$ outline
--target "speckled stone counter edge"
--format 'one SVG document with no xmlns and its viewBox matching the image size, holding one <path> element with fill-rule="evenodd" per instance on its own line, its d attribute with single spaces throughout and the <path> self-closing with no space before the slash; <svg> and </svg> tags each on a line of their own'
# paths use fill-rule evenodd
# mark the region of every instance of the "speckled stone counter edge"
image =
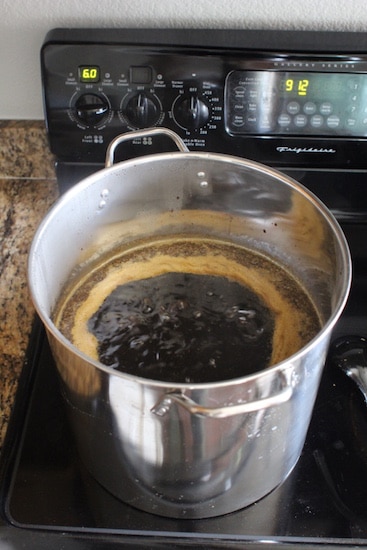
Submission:
<svg viewBox="0 0 367 550">
<path fill-rule="evenodd" d="M 27 261 L 30 244 L 38 225 L 58 195 L 54 167 L 54 160 L 49 150 L 46 132 L 43 121 L 0 121 L 0 449 L 3 444 L 17 388 L 19 376 L 23 366 L 25 354 L 34 317 L 34 309 L 30 298 L 27 281 Z"/>
<path fill-rule="evenodd" d="M 49 148 L 44 121 L 0 121 L 0 177 L 9 178 L 54 178 L 54 160 Z"/>
</svg>

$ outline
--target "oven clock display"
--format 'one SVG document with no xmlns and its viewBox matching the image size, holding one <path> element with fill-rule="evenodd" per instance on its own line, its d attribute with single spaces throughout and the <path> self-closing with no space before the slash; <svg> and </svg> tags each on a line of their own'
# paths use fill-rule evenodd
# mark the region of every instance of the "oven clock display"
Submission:
<svg viewBox="0 0 367 550">
<path fill-rule="evenodd" d="M 289 78 L 284 81 L 283 80 L 282 86 L 285 92 L 296 92 L 297 95 L 302 96 L 306 96 L 310 82 L 309 79 L 299 79 Z"/>
</svg>

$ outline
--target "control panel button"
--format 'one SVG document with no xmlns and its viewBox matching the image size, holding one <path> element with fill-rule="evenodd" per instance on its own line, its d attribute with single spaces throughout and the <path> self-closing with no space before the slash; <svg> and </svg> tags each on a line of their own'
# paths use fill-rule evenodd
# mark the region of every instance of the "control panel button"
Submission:
<svg viewBox="0 0 367 550">
<path fill-rule="evenodd" d="M 316 129 L 317 128 L 321 128 L 323 125 L 324 121 L 324 117 L 318 114 L 316 114 L 312 116 L 310 122 L 312 127 Z"/>
<path fill-rule="evenodd" d="M 282 113 L 278 118 L 278 124 L 282 127 L 286 127 L 290 125 L 291 121 L 292 120 L 290 115 L 286 113 Z"/>
<path fill-rule="evenodd" d="M 305 127 L 306 126 L 308 122 L 308 118 L 306 115 L 302 114 L 299 114 L 294 117 L 294 123 L 296 127 L 301 128 Z"/>
<path fill-rule="evenodd" d="M 289 102 L 286 108 L 287 112 L 292 115 L 299 113 L 300 109 L 300 104 L 296 101 L 292 101 L 290 102 Z"/>
<path fill-rule="evenodd" d="M 321 115 L 328 116 L 333 112 L 333 107 L 331 103 L 329 102 L 322 102 L 320 106 L 319 111 Z"/>
<path fill-rule="evenodd" d="M 331 128 L 338 128 L 340 124 L 340 118 L 336 115 L 332 115 L 328 117 L 326 122 L 328 127 Z"/>
<path fill-rule="evenodd" d="M 303 112 L 307 115 L 312 115 L 316 113 L 317 109 L 316 103 L 308 101 L 304 104 L 303 108 Z"/>
<path fill-rule="evenodd" d="M 244 126 L 245 122 L 245 118 L 242 116 L 237 115 L 233 117 L 232 124 L 238 128 Z"/>
<path fill-rule="evenodd" d="M 357 122 L 357 120 L 353 118 L 347 118 L 346 122 L 346 126 L 349 128 L 354 128 L 356 126 Z"/>
<path fill-rule="evenodd" d="M 246 94 L 246 88 L 243 86 L 238 86 L 234 88 L 234 94 L 236 98 L 245 98 Z"/>
</svg>

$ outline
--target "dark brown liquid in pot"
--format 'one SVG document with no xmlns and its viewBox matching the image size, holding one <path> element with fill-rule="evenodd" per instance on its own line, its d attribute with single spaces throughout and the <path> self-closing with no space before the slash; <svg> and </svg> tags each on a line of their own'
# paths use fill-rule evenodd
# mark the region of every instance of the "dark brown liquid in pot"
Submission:
<svg viewBox="0 0 367 550">
<path fill-rule="evenodd" d="M 114 369 L 141 377 L 175 383 L 189 383 L 212 382 L 237 378 L 258 372 L 289 357 L 305 345 L 319 332 L 321 325 L 317 311 L 301 284 L 285 269 L 264 255 L 228 242 L 202 238 L 176 236 L 140 243 L 117 252 L 77 275 L 61 296 L 54 317 L 55 324 L 70 341 L 88 356 Z"/>
<path fill-rule="evenodd" d="M 243 285 L 223 277 L 185 273 L 168 273 L 155 277 L 131 282 L 117 287 L 106 299 L 88 323 L 88 328 L 98 340 L 98 355 L 102 363 L 125 372 L 153 379 L 175 382 L 203 382 L 235 378 L 267 368 L 271 357 L 274 322 L 271 312 L 257 295 Z"/>
</svg>

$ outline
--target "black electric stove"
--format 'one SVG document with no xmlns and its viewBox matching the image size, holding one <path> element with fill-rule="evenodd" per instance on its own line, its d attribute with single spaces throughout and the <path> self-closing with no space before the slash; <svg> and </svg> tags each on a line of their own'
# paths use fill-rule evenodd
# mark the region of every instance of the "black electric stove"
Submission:
<svg viewBox="0 0 367 550">
<path fill-rule="evenodd" d="M 284 483 L 260 501 L 240 511 L 220 517 L 200 520 L 169 519 L 140 511 L 116 499 L 93 479 L 80 461 L 66 415 L 50 350 L 40 321 L 36 318 L 0 463 L 0 548 L 61 549 L 67 550 L 125 548 L 262 548 L 269 543 L 291 548 L 367 547 L 367 404 L 361 392 L 339 367 L 342 361 L 367 365 L 367 256 L 365 242 L 367 227 L 367 132 L 363 116 L 367 94 L 367 36 L 349 33 L 307 33 L 262 31 L 54 30 L 46 38 L 41 56 L 45 101 L 45 114 L 61 192 L 86 175 L 102 167 L 107 143 L 116 134 L 147 125 L 169 126 L 179 133 L 191 149 L 230 152 L 267 163 L 286 171 L 319 195 L 339 219 L 351 247 L 354 274 L 350 300 L 334 332 L 304 450 L 295 468 Z M 125 155 L 147 154 L 168 145 L 159 141 L 133 143 Z M 271 76 L 278 86 L 267 91 L 265 73 Z"/>
</svg>

